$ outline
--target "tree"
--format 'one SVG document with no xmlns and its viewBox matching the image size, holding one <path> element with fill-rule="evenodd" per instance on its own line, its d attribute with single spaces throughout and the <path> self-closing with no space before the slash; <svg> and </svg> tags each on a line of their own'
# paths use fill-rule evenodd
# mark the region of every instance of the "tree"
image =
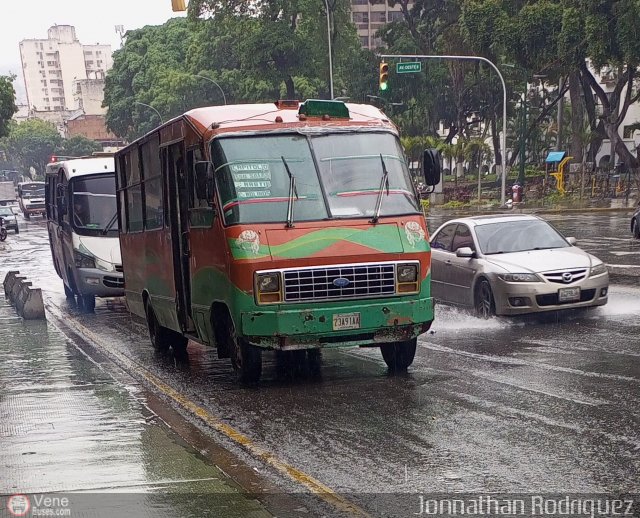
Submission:
<svg viewBox="0 0 640 518">
<path fill-rule="evenodd" d="M 75 157 L 88 156 L 95 152 L 101 151 L 103 149 L 100 143 L 80 135 L 77 135 L 63 141 L 62 146 L 63 147 L 62 151 L 64 155 Z"/>
<path fill-rule="evenodd" d="M 571 92 L 573 128 L 573 149 L 580 149 L 579 134 L 581 111 L 585 109 L 592 132 L 610 140 L 616 152 L 627 167 L 638 170 L 640 163 L 628 150 L 619 134 L 619 129 L 631 104 L 640 100 L 640 90 L 638 86 L 638 67 L 640 63 L 640 40 L 636 37 L 640 27 L 640 4 L 635 0 L 541 0 L 528 2 L 504 0 L 464 0 L 462 22 L 469 40 L 476 51 L 497 53 L 525 68 L 531 73 L 542 72 L 547 75 L 547 80 L 566 84 L 557 92 L 560 97 L 567 89 Z M 603 86 L 600 79 L 604 75 L 607 79 L 607 87 Z M 595 95 L 601 108 L 601 114 L 596 110 Z M 561 76 L 569 79 L 560 82 Z M 547 106 L 553 108 L 554 102 Z"/>
<path fill-rule="evenodd" d="M 13 85 L 13 81 L 15 80 L 15 76 L 0 76 L 0 138 L 6 136 L 9 130 L 9 122 L 17 111 L 17 108 L 15 102 L 15 91 Z"/>
<path fill-rule="evenodd" d="M 51 156 L 62 150 L 62 144 L 63 140 L 53 124 L 39 119 L 30 119 L 19 124 L 13 125 L 10 133 L 5 142 L 7 153 L 19 163 L 28 175 L 32 167 L 38 175 L 43 175 Z"/>
</svg>

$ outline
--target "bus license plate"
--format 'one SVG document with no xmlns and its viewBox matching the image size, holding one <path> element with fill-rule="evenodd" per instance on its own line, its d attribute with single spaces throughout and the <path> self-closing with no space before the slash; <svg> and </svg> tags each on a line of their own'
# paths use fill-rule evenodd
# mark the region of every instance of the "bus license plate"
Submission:
<svg viewBox="0 0 640 518">
<path fill-rule="evenodd" d="M 574 287 L 570 288 L 560 288 L 558 294 L 558 298 L 559 302 L 566 302 L 575 301 L 580 299 L 581 292 L 579 287 Z"/>
<path fill-rule="evenodd" d="M 333 330 L 339 330 L 360 329 L 360 313 L 348 313 L 344 314 L 333 314 Z"/>
</svg>

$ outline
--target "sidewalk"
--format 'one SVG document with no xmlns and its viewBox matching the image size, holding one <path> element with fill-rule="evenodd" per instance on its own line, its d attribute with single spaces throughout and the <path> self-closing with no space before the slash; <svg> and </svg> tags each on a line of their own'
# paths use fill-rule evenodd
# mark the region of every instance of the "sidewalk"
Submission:
<svg viewBox="0 0 640 518">
<path fill-rule="evenodd" d="M 0 293 L 0 358 L 0 443 L 0 516 L 34 516 L 43 512 L 58 516 L 158 516 L 162 517 L 193 516 L 265 517 L 270 516 L 257 500 L 247 497 L 239 486 L 195 450 L 189 447 L 146 407 L 144 395 L 133 380 L 125 386 L 69 342 L 59 330 L 46 322 L 21 320 Z"/>
</svg>

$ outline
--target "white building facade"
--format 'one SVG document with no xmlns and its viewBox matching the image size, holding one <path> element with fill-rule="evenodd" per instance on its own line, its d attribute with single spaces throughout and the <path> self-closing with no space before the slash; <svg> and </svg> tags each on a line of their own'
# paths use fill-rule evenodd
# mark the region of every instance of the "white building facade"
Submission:
<svg viewBox="0 0 640 518">
<path fill-rule="evenodd" d="M 44 112 L 57 112 L 81 109 L 86 112 L 87 104 L 90 110 L 100 109 L 96 114 L 105 113 L 101 108 L 105 74 L 113 65 L 111 45 L 84 45 L 79 42 L 74 27 L 67 25 L 56 25 L 48 29 L 48 39 L 25 39 L 19 43 L 28 106 L 31 111 Z M 82 83 L 89 80 L 91 94 L 82 101 L 81 90 L 87 90 L 89 86 L 79 87 L 78 82 Z M 96 89 L 96 84 L 103 85 Z"/>
</svg>

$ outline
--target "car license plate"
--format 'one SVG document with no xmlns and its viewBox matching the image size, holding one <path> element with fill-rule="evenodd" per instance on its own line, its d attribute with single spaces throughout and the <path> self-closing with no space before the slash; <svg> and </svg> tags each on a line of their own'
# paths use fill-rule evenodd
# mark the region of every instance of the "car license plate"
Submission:
<svg viewBox="0 0 640 518">
<path fill-rule="evenodd" d="M 360 329 L 360 313 L 347 313 L 343 314 L 333 314 L 333 330 L 337 330 Z"/>
<path fill-rule="evenodd" d="M 579 300 L 581 292 L 579 287 L 572 287 L 570 288 L 560 288 L 558 294 L 558 298 L 559 302 L 567 302 Z"/>
</svg>

